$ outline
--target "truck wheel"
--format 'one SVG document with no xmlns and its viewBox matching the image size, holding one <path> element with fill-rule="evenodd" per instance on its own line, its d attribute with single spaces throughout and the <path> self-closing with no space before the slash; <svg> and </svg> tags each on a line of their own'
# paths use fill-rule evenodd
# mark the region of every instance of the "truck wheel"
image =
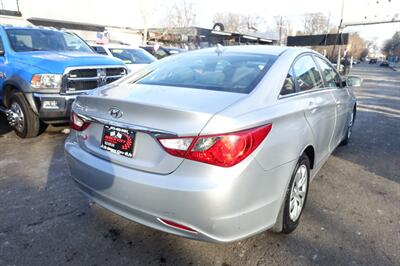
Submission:
<svg viewBox="0 0 400 266">
<path fill-rule="evenodd" d="M 22 93 L 14 93 L 10 98 L 10 108 L 12 119 L 11 124 L 13 127 L 16 134 L 21 138 L 29 138 L 38 136 L 42 131 L 43 128 L 42 123 L 37 115 L 33 111 L 26 100 Z"/>
</svg>

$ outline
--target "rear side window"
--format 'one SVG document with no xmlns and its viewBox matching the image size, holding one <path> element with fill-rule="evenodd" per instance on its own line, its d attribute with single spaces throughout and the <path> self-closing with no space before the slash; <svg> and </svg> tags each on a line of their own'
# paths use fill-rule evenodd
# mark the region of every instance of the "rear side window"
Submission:
<svg viewBox="0 0 400 266">
<path fill-rule="evenodd" d="M 340 84 L 340 77 L 337 73 L 333 68 L 333 67 L 329 65 L 326 61 L 321 58 L 316 56 L 315 58 L 317 62 L 321 69 L 323 75 L 327 84 L 327 87 L 335 88 L 338 87 L 337 84 Z"/>
<path fill-rule="evenodd" d="M 154 68 L 149 69 L 144 77 L 136 80 L 135 82 L 141 84 L 195 88 L 202 89 L 242 93 L 250 93 L 276 60 L 277 56 L 264 54 L 242 53 L 230 53 L 228 52 L 218 53 L 213 50 L 185 53 L 166 58 L 153 66 Z"/>
<path fill-rule="evenodd" d="M 158 50 L 154 52 L 154 56 L 159 59 L 163 58 L 167 56 L 168 56 L 167 52 L 165 51 L 161 48 L 158 49 Z"/>
<path fill-rule="evenodd" d="M 307 55 L 297 60 L 293 66 L 293 70 L 296 77 L 296 81 L 298 84 L 300 91 L 305 91 L 324 87 L 323 81 L 320 74 L 316 64 L 311 56 Z"/>
<path fill-rule="evenodd" d="M 103 47 L 99 46 L 92 46 L 92 47 L 98 54 L 107 55 L 108 55 L 106 51 Z"/>
<path fill-rule="evenodd" d="M 295 80 L 294 78 L 292 68 L 287 75 L 287 76 L 285 80 L 280 94 L 282 95 L 286 95 L 291 94 L 296 92 Z"/>
</svg>

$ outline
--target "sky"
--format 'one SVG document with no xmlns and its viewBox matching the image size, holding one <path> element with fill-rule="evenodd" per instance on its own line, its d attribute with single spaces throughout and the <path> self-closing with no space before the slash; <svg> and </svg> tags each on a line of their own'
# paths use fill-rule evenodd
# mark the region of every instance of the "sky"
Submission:
<svg viewBox="0 0 400 266">
<path fill-rule="evenodd" d="M 97 24 L 139 28 L 143 27 L 142 10 L 149 10 L 149 26 L 160 26 L 161 19 L 174 4 L 184 0 L 64 0 L 20 0 L 20 9 L 25 17 L 37 17 L 66 20 L 84 22 Z M 303 0 L 299 1 L 287 0 L 247 0 L 243 1 L 225 0 L 185 0 L 192 1 L 197 12 L 197 26 L 212 28 L 214 14 L 218 12 L 230 12 L 263 17 L 266 22 L 263 29 L 274 28 L 274 17 L 284 16 L 290 19 L 295 30 L 302 28 L 302 22 L 305 13 L 321 12 L 330 18 L 331 24 L 338 26 L 341 16 L 342 0 Z M 344 0 L 344 10 L 343 14 L 344 22 L 351 22 L 364 20 L 375 20 L 391 18 L 396 14 L 400 20 L 400 0 Z M 390 38 L 396 30 L 400 30 L 400 23 L 352 27 L 348 27 L 344 31 L 358 31 L 362 37 L 370 40 L 375 39 L 380 45 L 385 40 Z M 0 0 L 0 7 L 15 9 L 15 0 Z"/>
</svg>

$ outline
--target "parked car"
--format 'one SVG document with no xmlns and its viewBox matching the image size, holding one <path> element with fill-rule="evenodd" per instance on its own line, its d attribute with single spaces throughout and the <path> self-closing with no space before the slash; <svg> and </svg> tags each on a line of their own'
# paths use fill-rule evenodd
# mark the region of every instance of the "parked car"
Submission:
<svg viewBox="0 0 400 266">
<path fill-rule="evenodd" d="M 389 67 L 389 62 L 386 60 L 385 60 L 381 62 L 380 65 L 380 66 L 385 67 Z"/>
<path fill-rule="evenodd" d="M 154 56 L 158 59 L 161 59 L 168 56 L 177 54 L 182 53 L 187 51 L 184 49 L 172 47 L 167 47 L 155 45 L 148 45 L 144 46 L 139 46 Z"/>
<path fill-rule="evenodd" d="M 71 105 L 76 96 L 116 80 L 126 74 L 127 70 L 122 61 L 116 59 L 95 54 L 88 45 L 76 35 L 69 32 L 46 28 L 26 27 L 0 26 L 0 110 L 6 113 L 9 122 L 19 137 L 23 138 L 36 136 L 45 130 L 48 124 L 57 124 L 69 122 L 69 118 Z"/>
<path fill-rule="evenodd" d="M 377 63 L 377 59 L 375 58 L 373 58 L 369 60 L 369 64 L 376 64 Z"/>
<path fill-rule="evenodd" d="M 93 94 L 79 97 L 74 104 L 71 119 L 71 133 L 65 143 L 66 157 L 72 177 L 86 195 L 106 208 L 129 219 L 169 233 L 205 241 L 226 242 L 238 240 L 268 229 L 285 233 L 291 233 L 297 226 L 306 202 L 310 183 L 336 147 L 349 142 L 356 113 L 356 99 L 349 85 L 359 86 L 362 80 L 353 76 L 344 81 L 329 62 L 321 55 L 308 49 L 271 46 L 233 46 L 203 49 L 173 56 L 150 65 L 123 80 L 96 90 Z"/>
<path fill-rule="evenodd" d="M 157 60 L 155 57 L 146 51 L 138 47 L 134 47 L 125 45 L 120 45 L 110 44 L 106 45 L 92 44 L 91 46 L 97 53 L 101 54 L 115 57 L 121 59 L 128 67 L 131 73 L 132 71 L 136 71 L 149 64 Z"/>
</svg>

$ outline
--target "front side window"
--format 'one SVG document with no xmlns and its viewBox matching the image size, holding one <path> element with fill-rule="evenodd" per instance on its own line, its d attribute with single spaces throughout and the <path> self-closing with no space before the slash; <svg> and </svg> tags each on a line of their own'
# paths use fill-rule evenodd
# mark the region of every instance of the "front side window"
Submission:
<svg viewBox="0 0 400 266">
<path fill-rule="evenodd" d="M 316 56 L 315 58 L 317 62 L 321 69 L 323 75 L 327 84 L 327 87 L 334 88 L 338 87 L 337 83 L 338 84 L 340 84 L 340 77 L 336 71 L 324 60 L 321 58 Z"/>
<path fill-rule="evenodd" d="M 117 48 L 111 48 L 109 49 L 113 56 L 118 58 L 122 60 L 124 63 L 129 64 L 149 64 L 155 61 L 155 58 L 146 52 L 142 50 L 137 49 Z"/>
<path fill-rule="evenodd" d="M 166 86 L 195 88 L 211 90 L 244 93 L 250 93 L 276 60 L 277 56 L 265 54 L 241 53 L 229 53 L 231 52 L 218 53 L 212 50 L 185 53 L 166 58 L 153 65 L 140 72 L 143 73 L 141 77 L 136 77 L 133 83 Z"/>
<path fill-rule="evenodd" d="M 39 29 L 8 29 L 6 30 L 12 49 L 16 52 L 46 51 L 51 51 L 66 52 L 70 51 L 83 52 L 92 52 L 89 46 L 82 40 L 78 37 L 72 33 L 53 30 Z"/>
<path fill-rule="evenodd" d="M 295 62 L 293 66 L 293 70 L 296 77 L 296 81 L 298 84 L 300 91 L 306 91 L 310 90 L 324 87 L 323 81 L 320 74 L 316 64 L 311 56 L 307 55 L 308 56 L 303 56 Z"/>
</svg>

